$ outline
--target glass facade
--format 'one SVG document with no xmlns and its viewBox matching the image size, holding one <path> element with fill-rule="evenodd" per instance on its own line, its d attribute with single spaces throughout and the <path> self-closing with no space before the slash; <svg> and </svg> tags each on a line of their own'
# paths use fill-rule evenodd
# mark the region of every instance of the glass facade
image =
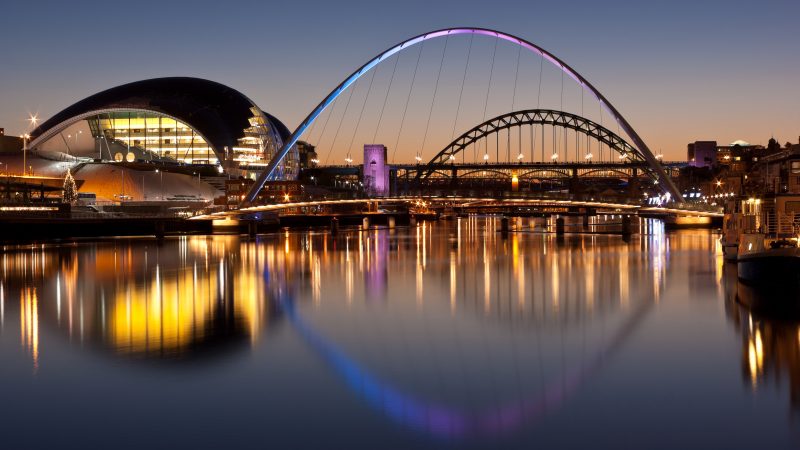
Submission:
<svg viewBox="0 0 800 450">
<path fill-rule="evenodd" d="M 277 132 L 269 122 L 268 118 L 256 107 L 249 108 L 253 115 L 249 119 L 250 126 L 244 130 L 244 137 L 238 140 L 238 145 L 233 148 L 233 154 L 231 158 L 234 166 L 246 172 L 245 176 L 252 179 L 256 178 L 258 173 L 266 167 L 273 156 L 283 145 L 283 141 Z M 277 178 L 283 180 L 296 179 L 299 169 L 299 157 L 296 145 L 277 168 Z"/>
<path fill-rule="evenodd" d="M 201 166 L 214 166 L 222 173 L 235 177 L 256 178 L 282 146 L 283 141 L 276 124 L 271 123 L 271 118 L 256 107 L 251 107 L 244 128 L 227 130 L 234 140 L 227 139 L 231 145 L 213 144 L 213 136 L 207 140 L 195 127 L 159 112 L 136 110 L 108 110 L 85 116 L 67 124 L 57 132 L 36 145 L 37 150 L 58 153 L 64 153 L 73 157 L 122 163 L 172 163 Z M 299 170 L 299 157 L 296 145 L 276 169 L 276 180 L 295 180 Z"/>
<path fill-rule="evenodd" d="M 180 121 L 154 112 L 120 111 L 100 114 L 86 120 L 99 148 L 95 150 L 107 161 L 171 161 L 187 164 L 218 165 L 233 175 L 255 179 L 258 173 L 266 167 L 272 157 L 283 146 L 283 141 L 266 116 L 257 108 L 253 106 L 248 128 L 242 129 L 242 137 L 237 140 L 237 145 L 230 148 L 219 149 L 221 161 L 210 144 L 190 126 Z M 277 179 L 295 179 L 299 170 L 297 150 L 293 148 L 277 170 Z"/>
<path fill-rule="evenodd" d="M 174 119 L 152 113 L 130 112 L 114 112 L 96 116 L 88 120 L 90 130 L 95 138 L 105 138 L 100 140 L 100 153 L 103 159 L 116 161 L 129 160 L 161 161 L 170 160 L 188 164 L 218 164 L 218 159 L 213 150 L 203 138 L 187 125 Z M 131 152 L 135 157 L 128 157 Z"/>
</svg>

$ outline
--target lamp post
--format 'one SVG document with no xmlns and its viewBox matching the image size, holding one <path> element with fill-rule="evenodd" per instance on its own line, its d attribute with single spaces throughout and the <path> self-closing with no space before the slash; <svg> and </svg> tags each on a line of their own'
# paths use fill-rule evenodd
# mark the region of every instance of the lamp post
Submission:
<svg viewBox="0 0 800 450">
<path fill-rule="evenodd" d="M 26 174 L 27 163 L 26 159 L 27 145 L 27 141 L 30 136 L 26 133 L 21 136 L 23 140 L 23 156 L 22 175 L 25 176 Z"/>
<path fill-rule="evenodd" d="M 158 169 L 156 169 L 155 172 L 160 174 L 160 200 L 164 201 L 163 190 L 163 171 L 161 171 Z"/>
<path fill-rule="evenodd" d="M 77 148 L 79 134 L 82 134 L 82 130 L 78 130 L 74 135 L 75 139 L 75 144 Z M 70 155 L 70 149 L 68 145 L 67 148 L 67 154 Z M 72 138 L 72 135 L 67 135 L 68 139 Z"/>
<path fill-rule="evenodd" d="M 27 143 L 30 138 L 30 134 L 26 132 L 26 133 L 21 136 L 23 139 L 23 176 L 25 175 L 27 166 L 26 154 L 27 152 Z M 35 128 L 38 122 L 38 115 L 30 115 L 28 119 L 31 127 Z"/>
</svg>

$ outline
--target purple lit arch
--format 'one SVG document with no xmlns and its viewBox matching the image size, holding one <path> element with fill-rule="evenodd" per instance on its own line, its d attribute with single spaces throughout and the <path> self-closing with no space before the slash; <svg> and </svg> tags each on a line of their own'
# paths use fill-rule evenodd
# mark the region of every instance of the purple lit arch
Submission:
<svg viewBox="0 0 800 450">
<path fill-rule="evenodd" d="M 468 28 L 451 28 L 434 31 L 416 36 L 386 50 L 356 70 L 338 86 L 308 115 L 274 156 L 268 165 L 258 178 L 242 203 L 252 203 L 267 180 L 271 178 L 281 161 L 306 130 L 331 103 L 358 79 L 382 62 L 400 51 L 427 40 L 450 35 L 475 34 L 503 39 L 541 56 L 575 80 L 584 90 L 589 91 L 612 116 L 631 139 L 641 155 L 649 164 L 657 176 L 660 187 L 675 198 L 682 198 L 679 191 L 648 147 L 628 122 L 604 96 L 581 75 L 557 57 L 533 43 L 513 35 L 490 29 L 466 27 Z"/>
</svg>

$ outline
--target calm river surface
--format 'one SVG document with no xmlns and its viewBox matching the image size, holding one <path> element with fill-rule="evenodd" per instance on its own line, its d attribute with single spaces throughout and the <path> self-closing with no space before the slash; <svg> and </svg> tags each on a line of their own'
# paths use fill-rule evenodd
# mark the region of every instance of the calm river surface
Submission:
<svg viewBox="0 0 800 450">
<path fill-rule="evenodd" d="M 163 240 L 135 239 L 5 247 L 0 254 L 0 448 L 498 448 L 787 448 L 800 445 L 800 323 L 756 315 L 738 304 L 737 297 L 752 295 L 736 282 L 735 268 L 723 263 L 716 236 L 708 231 L 664 232 L 657 222 L 626 242 L 620 236 L 576 234 L 561 238 L 530 229 L 528 219 L 505 238 L 498 232 L 500 219 L 476 217 L 396 229 L 344 230 L 335 236 L 319 232 L 296 232 L 259 236 L 189 236 Z"/>
</svg>

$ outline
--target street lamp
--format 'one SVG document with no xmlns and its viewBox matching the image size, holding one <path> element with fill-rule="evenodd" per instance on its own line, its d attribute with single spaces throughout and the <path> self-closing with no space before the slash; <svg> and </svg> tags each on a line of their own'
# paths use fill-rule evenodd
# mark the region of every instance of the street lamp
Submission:
<svg viewBox="0 0 800 450">
<path fill-rule="evenodd" d="M 30 137 L 30 135 L 26 133 L 20 136 L 23 140 L 23 176 L 27 175 L 26 174 L 27 161 L 26 158 L 27 147 L 27 143 Z"/>
<path fill-rule="evenodd" d="M 82 134 L 82 130 L 80 130 L 76 132 L 74 136 L 75 138 L 75 144 L 77 148 L 79 134 Z M 70 155 L 70 149 L 68 145 L 67 146 L 67 154 Z M 72 135 L 67 135 L 68 139 L 72 139 Z"/>
<path fill-rule="evenodd" d="M 158 169 L 156 169 L 155 172 L 160 174 L 160 198 L 163 202 L 164 199 L 163 192 L 163 172 Z"/>
<path fill-rule="evenodd" d="M 558 159 L 558 153 L 553 153 L 551 157 L 551 161 L 552 160 L 554 161 Z"/>
<path fill-rule="evenodd" d="M 24 177 L 27 165 L 26 155 L 27 149 L 27 143 L 30 138 L 30 134 L 26 133 L 21 136 L 23 140 L 23 175 Z M 35 128 L 38 122 L 38 115 L 29 115 L 28 121 L 29 121 L 31 127 Z"/>
</svg>

